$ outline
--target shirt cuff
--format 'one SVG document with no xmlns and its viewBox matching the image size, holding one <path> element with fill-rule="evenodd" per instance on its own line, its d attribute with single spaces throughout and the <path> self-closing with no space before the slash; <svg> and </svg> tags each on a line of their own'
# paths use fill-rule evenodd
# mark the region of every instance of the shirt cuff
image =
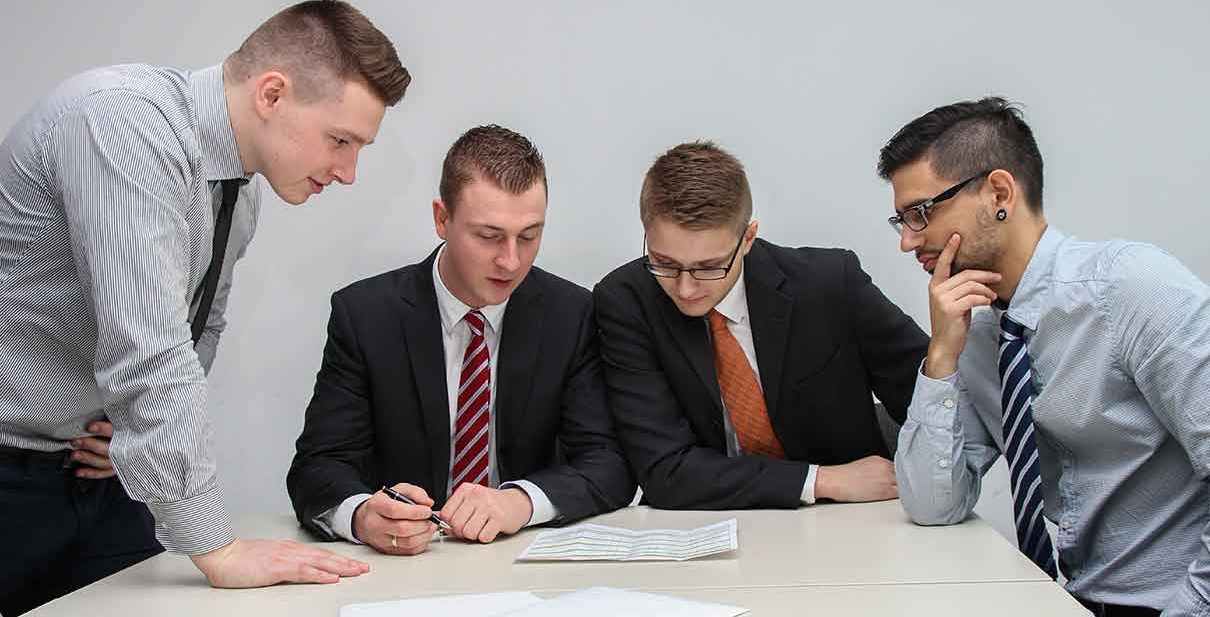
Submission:
<svg viewBox="0 0 1210 617">
<path fill-rule="evenodd" d="M 499 488 L 503 489 L 514 487 L 523 490 L 528 496 L 532 504 L 532 512 L 530 520 L 524 525 L 527 527 L 547 523 L 559 517 L 558 511 L 542 489 L 532 482 L 524 479 L 502 483 Z"/>
<path fill-rule="evenodd" d="M 353 519 L 357 508 L 367 500 L 371 498 L 370 494 L 361 493 L 348 497 L 339 505 L 326 511 L 315 518 L 314 522 L 336 536 L 357 544 L 362 544 L 353 531 Z"/>
<path fill-rule="evenodd" d="M 922 362 L 907 415 L 922 425 L 940 428 L 952 428 L 958 408 L 959 394 L 959 376 L 957 372 L 939 380 L 924 375 Z"/>
<path fill-rule="evenodd" d="M 819 465 L 810 464 L 808 469 L 808 473 L 804 484 L 800 498 L 803 504 L 808 505 L 814 504 L 816 500 L 815 495 L 815 487 Z"/>
<path fill-rule="evenodd" d="M 229 514 L 226 509 L 220 489 L 216 488 L 207 492 L 179 501 L 167 503 L 146 503 L 156 521 L 156 538 L 169 551 L 186 555 L 198 555 L 208 553 L 228 545 L 235 539 Z"/>
</svg>

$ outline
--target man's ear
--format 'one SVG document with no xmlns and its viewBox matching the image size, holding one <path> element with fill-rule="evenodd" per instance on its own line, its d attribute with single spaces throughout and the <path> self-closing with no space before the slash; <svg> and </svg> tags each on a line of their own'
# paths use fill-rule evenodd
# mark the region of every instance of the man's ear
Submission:
<svg viewBox="0 0 1210 617">
<path fill-rule="evenodd" d="M 447 240 L 447 225 L 449 221 L 451 213 L 444 201 L 439 198 L 432 201 L 432 208 L 435 230 L 439 238 L 443 240 Z"/>
<path fill-rule="evenodd" d="M 280 108 L 282 101 L 292 86 L 291 80 L 284 74 L 277 71 L 269 71 L 254 78 L 253 88 L 254 108 L 258 116 L 263 120 L 271 116 Z"/>
</svg>

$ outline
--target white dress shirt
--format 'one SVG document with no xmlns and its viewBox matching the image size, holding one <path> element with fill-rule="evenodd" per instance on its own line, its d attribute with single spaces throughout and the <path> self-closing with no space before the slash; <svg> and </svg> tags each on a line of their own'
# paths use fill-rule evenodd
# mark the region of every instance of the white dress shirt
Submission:
<svg viewBox="0 0 1210 617">
<path fill-rule="evenodd" d="M 443 244 L 434 260 L 432 273 L 441 322 L 445 360 L 449 415 L 450 457 L 447 486 L 447 499 L 454 489 L 452 474 L 454 455 L 455 420 L 463 357 L 471 337 L 471 330 L 463 317 L 473 309 L 456 298 L 444 284 L 439 271 L 439 264 L 446 248 Z M 489 486 L 504 488 L 515 487 L 525 491 L 533 505 L 532 515 L 526 526 L 543 524 L 558 517 L 557 510 L 541 488 L 529 481 L 520 479 L 500 484 L 496 442 L 497 420 L 495 409 L 497 385 L 498 351 L 501 338 L 503 321 L 508 300 L 499 304 L 484 306 L 478 309 L 486 321 L 484 336 L 488 348 L 490 373 L 489 472 Z M 353 533 L 352 522 L 356 508 L 372 495 L 363 493 L 349 497 L 336 507 L 318 516 L 317 523 L 328 528 L 337 535 L 353 542 L 360 543 Z"/>
<path fill-rule="evenodd" d="M 749 315 L 744 277 L 740 275 L 736 283 L 728 293 L 713 309 L 725 317 L 728 329 L 738 342 L 756 377 L 758 388 L 760 384 L 760 371 L 756 358 L 754 342 Z M 728 457 L 737 457 L 743 454 L 724 403 L 723 422 Z M 818 471 L 818 465 L 811 464 L 801 494 L 802 502 L 809 505 L 815 503 L 815 484 Z"/>
</svg>

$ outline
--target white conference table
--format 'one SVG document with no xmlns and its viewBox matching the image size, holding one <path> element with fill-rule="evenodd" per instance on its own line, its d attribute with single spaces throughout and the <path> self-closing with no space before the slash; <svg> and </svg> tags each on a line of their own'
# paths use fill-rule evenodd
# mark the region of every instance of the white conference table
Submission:
<svg viewBox="0 0 1210 617">
<path fill-rule="evenodd" d="M 668 511 L 636 506 L 590 519 L 595 523 L 635 529 L 690 528 L 736 517 L 740 549 L 734 553 L 685 562 L 562 562 L 514 563 L 514 559 L 541 529 L 528 529 L 485 546 L 449 539 L 431 544 L 427 553 L 412 557 L 384 556 L 367 547 L 340 542 L 322 546 L 371 563 L 371 573 L 332 585 L 291 585 L 252 590 L 216 590 L 209 587 L 187 558 L 162 554 L 35 610 L 32 616 L 78 615 L 128 617 L 171 615 L 336 615 L 341 605 L 437 595 L 522 590 L 549 596 L 589 586 L 611 586 L 744 606 L 755 616 L 791 614 L 846 615 L 890 614 L 921 615 L 1016 614 L 1087 615 L 1083 608 L 982 520 L 975 518 L 957 526 L 921 527 L 909 522 L 896 501 L 863 504 L 822 504 L 797 510 L 703 511 Z M 288 538 L 312 542 L 291 516 L 271 515 L 242 519 L 236 526 L 241 537 Z"/>
</svg>

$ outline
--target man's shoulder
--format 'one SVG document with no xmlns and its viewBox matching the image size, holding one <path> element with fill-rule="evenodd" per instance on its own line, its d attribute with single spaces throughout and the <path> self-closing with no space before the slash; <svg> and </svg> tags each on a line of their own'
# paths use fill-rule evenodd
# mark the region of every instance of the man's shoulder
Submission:
<svg viewBox="0 0 1210 617">
<path fill-rule="evenodd" d="M 591 292 L 582 286 L 572 281 L 535 266 L 528 272 L 526 283 L 537 288 L 545 295 L 549 296 L 548 300 L 561 304 L 581 305 L 591 300 Z"/>
<path fill-rule="evenodd" d="M 426 262 L 418 262 L 361 279 L 347 285 L 335 292 L 332 297 L 346 302 L 357 303 L 369 300 L 380 299 L 386 295 L 393 295 L 398 293 L 407 286 L 417 275 L 421 273 Z"/>
<path fill-rule="evenodd" d="M 122 107 L 112 105 L 113 100 L 146 100 L 158 107 L 175 109 L 188 107 L 189 101 L 188 79 L 186 73 L 170 68 L 139 64 L 122 64 L 94 68 L 75 75 L 62 82 L 45 100 L 44 105 L 62 110 L 88 105 L 95 101 L 105 101 L 98 110 L 121 114 Z"/>
<path fill-rule="evenodd" d="M 594 288 L 611 289 L 629 286 L 652 276 L 646 269 L 643 262 L 643 258 L 636 258 L 617 267 L 611 271 L 598 282 Z"/>
<path fill-rule="evenodd" d="M 845 280 L 847 269 L 860 267 L 855 254 L 847 249 L 806 246 L 794 247 L 781 246 L 759 238 L 753 250 L 760 250 L 766 261 L 763 265 L 757 258 L 755 265 L 768 267 L 770 261 L 785 277 L 793 288 L 799 286 L 817 293 L 823 287 L 838 286 Z"/>
</svg>

